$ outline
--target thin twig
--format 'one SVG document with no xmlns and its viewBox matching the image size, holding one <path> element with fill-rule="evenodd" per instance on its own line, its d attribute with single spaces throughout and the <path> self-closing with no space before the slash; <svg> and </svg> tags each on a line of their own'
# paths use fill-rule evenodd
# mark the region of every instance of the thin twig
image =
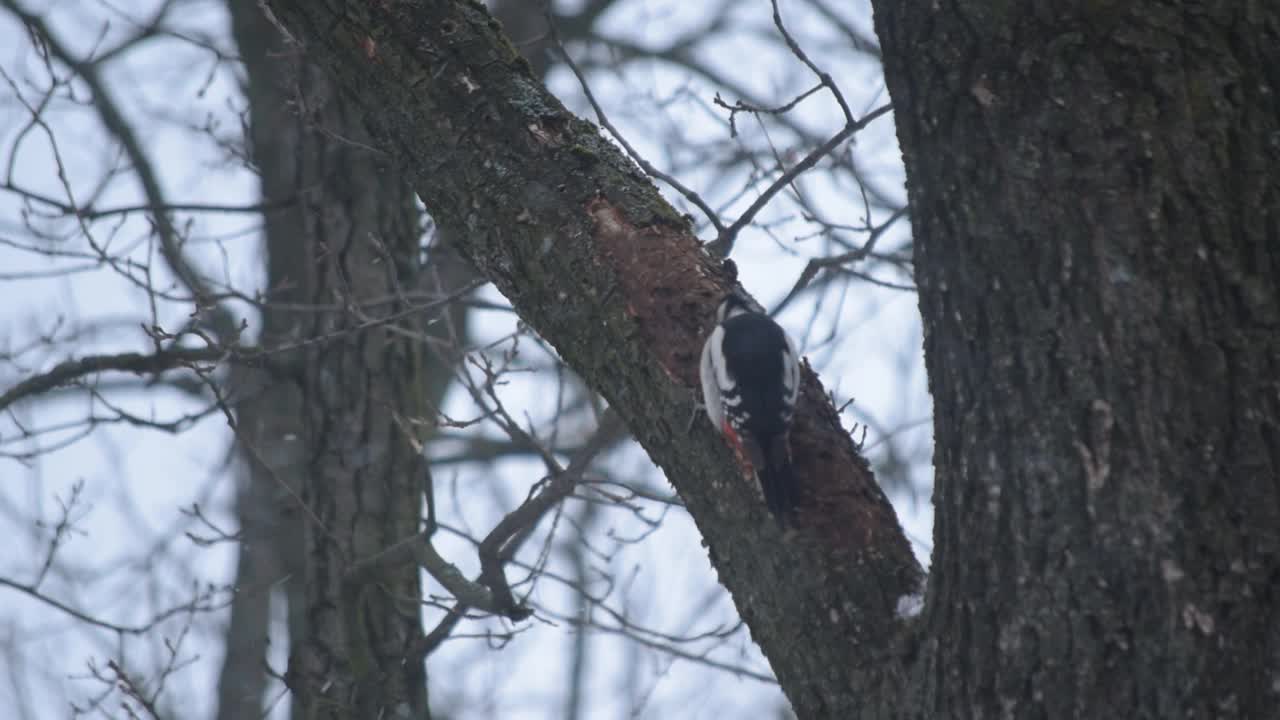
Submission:
<svg viewBox="0 0 1280 720">
<path fill-rule="evenodd" d="M 188 602 L 164 610 L 156 614 L 142 625 L 123 625 L 100 619 L 61 602 L 41 592 L 29 585 L 0 577 L 0 586 L 7 587 L 25 594 L 46 605 L 89 625 L 124 635 L 142 635 L 149 632 L 158 625 L 171 617 L 182 613 L 214 611 L 226 606 L 223 602 L 213 602 L 213 592 L 209 590 L 200 591 Z"/>
<path fill-rule="evenodd" d="M 714 104 L 730 111 L 729 121 L 731 137 L 737 137 L 736 114 L 740 112 L 747 112 L 753 114 L 781 115 L 789 112 L 810 96 L 819 91 L 825 86 L 819 83 L 802 93 L 787 103 L 774 107 L 766 107 L 756 106 L 745 102 L 740 99 L 732 105 L 722 99 L 718 91 L 713 100 Z"/>
<path fill-rule="evenodd" d="M 830 75 L 818 67 L 805 53 L 783 24 L 776 0 L 772 0 L 774 22 L 791 52 L 817 76 L 821 87 L 827 87 L 840 107 L 846 123 L 842 129 L 774 181 L 747 209 L 733 224 L 721 231 L 716 239 L 706 246 L 713 256 L 727 258 L 731 254 L 738 235 L 772 199 L 776 194 L 789 185 L 801 174 L 814 166 L 846 140 L 879 117 L 891 111 L 891 105 L 887 104 L 869 112 L 860 119 L 856 119 L 842 93 Z M 790 109 L 813 92 L 809 91 L 782 108 Z M 764 110 L 764 112 L 781 112 L 781 108 L 775 110 Z"/>
<path fill-rule="evenodd" d="M 77 59 L 58 36 L 53 33 L 41 16 L 31 14 L 12 0 L 0 0 L 48 49 L 51 55 L 81 77 L 93 95 L 95 108 L 104 127 L 120 142 L 138 178 L 158 232 L 163 257 L 174 273 L 194 296 L 198 305 L 205 305 L 212 294 L 201 276 L 184 254 L 179 234 L 167 212 L 162 209 L 170 205 L 164 198 L 159 178 L 137 135 L 119 108 L 94 64 Z M 233 332 L 233 323 L 226 308 L 217 307 L 214 324 L 219 333 Z"/>
<path fill-rule="evenodd" d="M 91 206 L 78 207 L 22 187 L 13 182 L 0 182 L 0 189 L 10 192 L 22 198 L 40 203 L 67 215 L 71 215 L 89 220 L 95 220 L 145 211 L 150 212 L 234 213 L 251 213 L 258 214 L 288 208 L 297 204 L 298 199 L 294 197 L 277 200 L 266 200 L 255 203 L 237 205 L 200 203 L 174 203 L 160 209 L 149 204 L 139 204 L 97 209 Z"/>
<path fill-rule="evenodd" d="M 738 233 L 749 224 L 764 206 L 769 203 L 776 194 L 793 182 L 795 178 L 815 165 L 842 143 L 875 120 L 891 111 L 893 106 L 886 104 L 870 112 L 861 119 L 845 127 L 774 181 L 731 226 L 722 231 L 716 240 L 708 244 L 708 250 L 714 255 L 727 258 L 732 251 Z"/>
<path fill-rule="evenodd" d="M 512 560 L 519 548 L 534 530 L 547 511 L 571 495 L 590 464 L 599 453 L 622 437 L 626 427 L 614 412 L 610 411 L 603 416 L 595 433 L 574 456 L 567 467 L 555 474 L 541 490 L 503 518 L 480 543 L 479 548 L 482 569 L 477 582 L 485 585 L 499 602 L 521 608 L 525 607 L 515 601 L 505 577 L 503 566 Z M 418 654 L 424 657 L 434 651 L 450 635 L 457 624 L 473 606 L 461 599 L 440 622 L 417 646 Z"/>
<path fill-rule="evenodd" d="M 641 168 L 645 173 L 666 183 L 701 210 L 715 229 L 720 233 L 725 232 L 725 227 L 715 211 L 704 201 L 698 193 L 690 189 L 668 174 L 659 170 L 639 154 L 609 120 L 594 96 L 583 74 L 565 48 L 560 38 L 553 18 L 548 13 L 547 21 L 553 41 L 564 58 L 566 63 L 579 82 L 600 123 L 622 146 L 627 153 Z"/>
<path fill-rule="evenodd" d="M 775 314 L 782 311 L 794 297 L 798 295 L 817 275 L 820 270 L 837 267 L 866 258 L 873 250 L 877 242 L 887 229 L 908 213 L 908 207 L 901 207 L 884 222 L 872 230 L 864 244 L 860 247 L 847 252 L 832 256 L 810 259 L 791 290 L 771 313 Z"/>
</svg>

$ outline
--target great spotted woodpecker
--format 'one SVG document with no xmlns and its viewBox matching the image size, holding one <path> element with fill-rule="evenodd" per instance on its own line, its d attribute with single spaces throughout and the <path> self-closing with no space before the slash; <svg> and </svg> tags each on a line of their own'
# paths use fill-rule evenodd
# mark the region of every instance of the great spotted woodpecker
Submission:
<svg viewBox="0 0 1280 720">
<path fill-rule="evenodd" d="M 785 526 L 788 514 L 795 510 L 798 495 L 791 460 L 789 434 L 799 387 L 799 360 L 793 345 L 784 330 L 747 298 L 731 292 L 717 308 L 717 323 L 706 340 L 701 355 L 700 376 L 706 412 L 713 423 L 752 467 L 760 483 L 768 509 Z"/>
</svg>

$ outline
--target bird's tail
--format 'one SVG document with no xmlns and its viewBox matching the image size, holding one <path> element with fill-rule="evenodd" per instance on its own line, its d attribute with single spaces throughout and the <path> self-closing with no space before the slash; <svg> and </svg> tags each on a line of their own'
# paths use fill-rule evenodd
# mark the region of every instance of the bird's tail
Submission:
<svg viewBox="0 0 1280 720">
<path fill-rule="evenodd" d="M 789 517 L 795 510 L 798 503 L 798 490 L 795 481 L 787 433 L 782 433 L 774 436 L 765 442 L 759 460 L 755 465 L 767 507 L 779 522 L 785 526 Z"/>
</svg>

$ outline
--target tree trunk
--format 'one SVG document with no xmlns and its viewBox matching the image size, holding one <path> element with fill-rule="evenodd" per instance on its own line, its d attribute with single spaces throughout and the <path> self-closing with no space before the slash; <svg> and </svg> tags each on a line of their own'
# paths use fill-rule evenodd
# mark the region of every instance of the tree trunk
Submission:
<svg viewBox="0 0 1280 720">
<path fill-rule="evenodd" d="M 295 497 L 301 493 L 310 452 L 303 426 L 302 386 L 258 368 L 235 364 L 231 386 L 238 420 L 237 447 L 241 459 L 237 480 L 236 514 L 241 535 L 235 584 L 237 589 L 226 634 L 226 651 L 218 682 L 218 719 L 229 720 L 263 715 L 268 685 L 267 658 L 270 643 L 293 642 L 305 636 L 304 558 L 301 541 L 303 530 Z M 291 197 L 300 187 L 295 156 L 301 149 L 301 130 L 288 107 L 287 65 L 279 60 L 282 45 L 254 0 L 229 0 L 232 30 L 246 73 L 245 93 L 249 103 L 248 152 L 261 175 L 261 197 L 269 202 Z M 315 289 L 306 272 L 308 243 L 298 228 L 302 227 L 301 204 L 264 213 L 263 249 L 270 303 L 306 303 Z M 269 304 L 262 310 L 259 342 L 265 346 L 279 345 L 297 337 L 302 316 Z M 270 637 L 272 595 L 287 607 L 289 638 Z"/>
<path fill-rule="evenodd" d="M 950 3 L 877 1 L 876 18 L 911 191 L 918 281 L 936 433 L 936 541 L 922 656 L 913 676 L 913 716 L 923 718 L 1264 718 L 1280 707 L 1280 222 L 1280 7 L 1273 3 Z"/>
<path fill-rule="evenodd" d="M 361 327 L 407 309 L 403 292 L 417 289 L 419 232 L 412 195 L 385 156 L 369 151 L 356 104 L 330 92 L 328 80 L 317 70 L 302 65 L 300 76 L 301 94 L 312 110 L 303 117 L 315 125 L 302 129 L 302 177 L 316 180 L 316 195 L 304 194 L 303 225 L 314 287 L 309 303 L 334 305 L 341 310 L 316 315 L 306 337 L 329 337 L 333 340 L 307 346 L 298 368 L 304 403 L 305 437 L 313 451 L 300 501 L 305 549 L 306 635 L 301 643 L 295 642 L 288 676 L 304 718 L 420 717 L 426 712 L 423 661 L 412 650 L 422 641 L 420 571 L 411 565 L 386 569 L 376 581 L 350 586 L 347 573 L 353 562 L 372 557 L 419 532 L 427 470 L 415 422 L 430 417 L 421 341 L 398 333 L 423 327 L 424 316 L 368 328 Z M 358 178 L 379 178 L 381 182 L 362 184 Z"/>
<path fill-rule="evenodd" d="M 374 581 L 352 585 L 347 568 L 418 532 L 426 468 L 418 448 L 424 438 L 415 419 L 429 417 L 447 387 L 449 359 L 427 355 L 411 333 L 423 334 L 426 318 L 411 315 L 395 322 L 397 333 L 376 321 L 407 310 L 406 294 L 429 289 L 419 266 L 420 232 L 412 191 L 384 156 L 370 150 L 357 107 L 331 91 L 328 79 L 295 47 L 286 47 L 254 2 L 231 1 L 233 27 L 248 72 L 253 161 L 261 172 L 265 199 L 295 198 L 296 203 L 264 215 L 268 288 L 261 343 L 269 348 L 309 340 L 295 349 L 270 355 L 265 371 L 241 370 L 237 387 L 240 442 L 251 474 L 241 483 L 239 513 L 245 538 L 219 695 L 221 717 L 255 717 L 261 714 L 269 584 L 277 583 L 289 602 L 290 658 L 289 676 L 295 718 L 426 716 L 426 686 L 418 644 L 422 641 L 419 575 L 415 567 L 390 568 Z M 457 309 L 452 320 L 461 332 L 464 312 Z"/>
</svg>

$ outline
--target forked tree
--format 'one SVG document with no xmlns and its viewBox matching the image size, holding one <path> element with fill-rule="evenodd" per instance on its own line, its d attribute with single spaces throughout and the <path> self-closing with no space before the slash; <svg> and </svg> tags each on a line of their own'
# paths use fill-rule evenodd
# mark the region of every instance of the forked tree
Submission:
<svg viewBox="0 0 1280 720">
<path fill-rule="evenodd" d="M 1280 247 L 1276 174 L 1280 9 L 1247 3 L 1045 5 L 985 2 L 878 2 L 875 17 L 907 166 L 930 385 L 937 408 L 937 541 L 922 616 L 897 613 L 921 576 L 896 522 L 812 373 L 806 374 L 793 446 L 807 493 L 806 522 L 787 539 L 749 507 L 752 497 L 707 425 L 684 434 L 699 342 L 725 283 L 712 254 L 619 151 L 542 89 L 484 9 L 472 3 L 318 4 L 269 1 L 285 31 L 310 48 L 363 110 L 379 146 L 404 160 L 416 192 L 466 256 L 609 402 L 682 494 L 706 541 L 714 563 L 801 717 L 1263 717 L 1274 708 L 1280 667 L 1280 456 Z M 709 249 L 732 248 L 732 227 L 725 227 Z"/>
</svg>

